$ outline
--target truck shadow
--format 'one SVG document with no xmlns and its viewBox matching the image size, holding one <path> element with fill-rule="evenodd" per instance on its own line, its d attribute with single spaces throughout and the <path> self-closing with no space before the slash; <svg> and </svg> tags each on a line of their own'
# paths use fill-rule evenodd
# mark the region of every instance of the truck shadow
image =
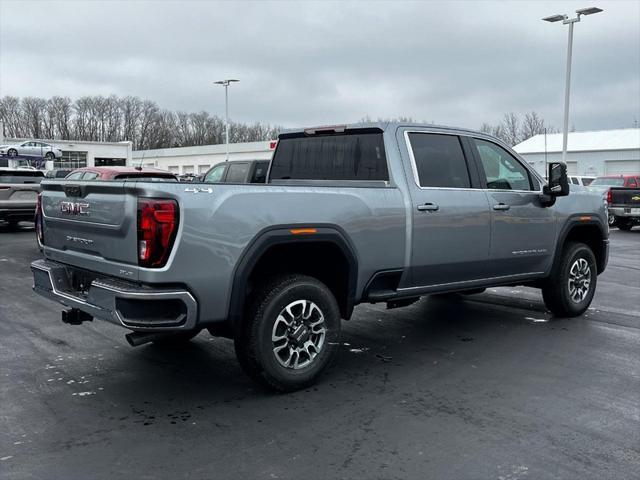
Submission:
<svg viewBox="0 0 640 480">
<path fill-rule="evenodd" d="M 511 329 L 529 328 L 533 322 L 525 319 L 527 311 L 515 311 L 463 297 L 453 296 L 449 298 L 426 298 L 409 307 L 387 311 L 383 305 L 363 305 L 358 307 L 352 320 L 343 324 L 343 334 L 339 352 L 335 361 L 317 385 L 305 391 L 289 394 L 295 397 L 313 392 L 338 389 L 355 390 L 368 387 L 368 381 L 401 366 L 404 375 L 419 375 L 427 365 L 450 359 L 454 354 L 463 359 L 466 352 L 478 352 L 486 342 Z M 113 359 L 115 371 L 127 371 L 125 378 L 111 377 L 105 389 L 116 395 L 123 395 L 134 403 L 144 398 L 161 399 L 171 402 L 179 400 L 186 410 L 207 408 L 219 404 L 259 398 L 276 398 L 281 397 L 254 383 L 244 374 L 236 360 L 232 340 L 214 338 L 203 332 L 191 343 L 179 348 L 161 348 L 149 345 L 126 351 L 126 355 Z M 532 316 L 541 316 L 540 312 L 531 312 Z"/>
</svg>

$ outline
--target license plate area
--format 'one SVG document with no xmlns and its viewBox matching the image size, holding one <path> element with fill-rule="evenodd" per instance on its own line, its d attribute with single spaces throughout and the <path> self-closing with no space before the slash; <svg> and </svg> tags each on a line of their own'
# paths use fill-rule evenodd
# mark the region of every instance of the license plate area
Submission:
<svg viewBox="0 0 640 480">
<path fill-rule="evenodd" d="M 23 190 L 21 191 L 17 191 L 12 194 L 11 199 L 11 200 L 22 201 L 36 201 L 37 196 L 37 192 L 33 191 L 27 191 Z"/>
</svg>

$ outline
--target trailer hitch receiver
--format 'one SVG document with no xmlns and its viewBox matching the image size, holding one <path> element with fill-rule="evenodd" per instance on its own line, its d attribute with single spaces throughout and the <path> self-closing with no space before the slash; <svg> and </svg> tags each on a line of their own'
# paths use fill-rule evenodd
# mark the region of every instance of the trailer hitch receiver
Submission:
<svg viewBox="0 0 640 480">
<path fill-rule="evenodd" d="M 61 315 L 62 322 L 71 325 L 79 325 L 86 321 L 92 321 L 93 317 L 87 313 L 82 311 L 78 309 L 72 308 L 73 309 L 63 310 Z"/>
</svg>

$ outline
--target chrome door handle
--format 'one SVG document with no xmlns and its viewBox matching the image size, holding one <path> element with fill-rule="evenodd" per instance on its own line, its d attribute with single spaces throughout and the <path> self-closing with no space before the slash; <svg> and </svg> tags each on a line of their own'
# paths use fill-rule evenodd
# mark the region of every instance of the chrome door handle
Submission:
<svg viewBox="0 0 640 480">
<path fill-rule="evenodd" d="M 421 211 L 429 211 L 434 212 L 439 210 L 439 206 L 435 204 L 431 203 L 424 203 L 426 204 L 418 205 L 416 210 Z"/>
<path fill-rule="evenodd" d="M 493 209 L 499 211 L 506 211 L 510 209 L 510 205 L 504 204 L 505 203 L 500 203 L 498 204 L 493 206 Z"/>
</svg>

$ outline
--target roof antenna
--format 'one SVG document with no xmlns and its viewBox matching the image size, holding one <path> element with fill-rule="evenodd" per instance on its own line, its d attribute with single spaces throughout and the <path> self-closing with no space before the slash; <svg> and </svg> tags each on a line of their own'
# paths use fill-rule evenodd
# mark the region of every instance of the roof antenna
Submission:
<svg viewBox="0 0 640 480">
<path fill-rule="evenodd" d="M 143 165 L 143 161 L 145 156 L 146 150 L 143 150 L 143 153 L 141 158 L 140 161 L 139 165 L 134 167 L 136 170 L 141 171 L 142 171 Z"/>
</svg>

